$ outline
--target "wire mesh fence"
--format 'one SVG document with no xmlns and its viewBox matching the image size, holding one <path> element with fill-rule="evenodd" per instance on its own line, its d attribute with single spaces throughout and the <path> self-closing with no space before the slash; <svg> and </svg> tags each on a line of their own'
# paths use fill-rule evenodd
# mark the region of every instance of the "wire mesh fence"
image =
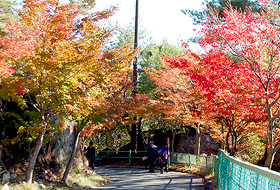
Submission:
<svg viewBox="0 0 280 190">
<path fill-rule="evenodd" d="M 207 172 L 210 169 L 212 169 L 213 174 L 214 173 L 216 169 L 217 172 L 217 160 L 216 156 L 201 156 L 192 154 L 182 153 L 171 152 L 170 157 L 170 162 L 176 163 L 189 164 L 190 166 L 195 165 L 203 167 L 205 167 Z"/>
<path fill-rule="evenodd" d="M 218 172 L 218 189 L 223 190 L 276 190 L 280 190 L 280 173 L 270 170 L 267 168 L 261 167 L 245 162 L 243 162 L 238 159 L 228 155 L 225 151 L 221 150 L 219 151 Z"/>
</svg>

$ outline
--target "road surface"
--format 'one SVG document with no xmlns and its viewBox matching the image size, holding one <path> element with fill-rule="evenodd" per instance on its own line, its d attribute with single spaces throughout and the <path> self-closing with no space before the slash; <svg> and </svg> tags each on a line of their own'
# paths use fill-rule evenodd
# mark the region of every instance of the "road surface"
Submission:
<svg viewBox="0 0 280 190">
<path fill-rule="evenodd" d="M 167 173 L 161 174 L 157 169 L 155 173 L 150 173 L 145 169 L 129 167 L 130 168 L 106 168 L 100 167 L 95 169 L 96 173 L 102 176 L 106 176 L 110 178 L 111 182 L 103 186 L 95 188 L 96 189 L 111 190 L 115 189 L 128 190 L 165 190 L 169 189 L 176 190 L 203 190 L 203 183 L 201 178 L 197 176 L 185 173 L 175 172 L 171 171 Z"/>
</svg>

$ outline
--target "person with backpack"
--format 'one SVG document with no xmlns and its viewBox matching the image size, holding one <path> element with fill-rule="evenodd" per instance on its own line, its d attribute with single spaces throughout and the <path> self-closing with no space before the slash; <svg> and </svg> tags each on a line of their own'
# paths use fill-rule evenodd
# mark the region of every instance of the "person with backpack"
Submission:
<svg viewBox="0 0 280 190">
<path fill-rule="evenodd" d="M 148 157 L 149 163 L 149 172 L 153 173 L 154 171 L 155 173 L 155 161 L 157 157 L 158 159 L 158 149 L 156 145 L 155 146 L 153 141 L 149 141 L 151 142 L 148 144 L 150 144 L 147 149 L 145 156 Z"/>
<path fill-rule="evenodd" d="M 163 174 L 163 169 L 164 167 L 164 171 L 167 172 L 168 172 L 168 161 L 170 154 L 168 150 L 168 147 L 166 146 L 160 145 L 158 149 L 159 158 L 159 162 L 160 166 L 161 174 Z"/>
</svg>

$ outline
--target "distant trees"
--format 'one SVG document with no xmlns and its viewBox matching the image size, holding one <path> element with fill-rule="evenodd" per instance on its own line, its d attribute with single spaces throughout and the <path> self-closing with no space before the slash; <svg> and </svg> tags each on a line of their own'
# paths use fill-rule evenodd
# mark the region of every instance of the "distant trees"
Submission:
<svg viewBox="0 0 280 190">
<path fill-rule="evenodd" d="M 149 118 L 154 114 L 150 112 L 154 110 L 155 103 L 147 102 L 148 97 L 156 95 L 157 92 L 155 90 L 156 86 L 151 81 L 147 80 L 147 73 L 144 68 L 148 69 L 151 66 L 160 67 L 160 62 L 163 54 L 172 55 L 179 54 L 183 53 L 183 49 L 167 43 L 168 42 L 164 40 L 160 45 L 155 44 L 152 38 L 150 38 L 146 30 L 140 30 L 139 35 L 138 58 L 138 73 L 137 90 L 138 94 L 135 100 L 136 102 L 134 106 L 140 104 L 139 109 L 135 109 L 135 111 L 130 112 L 130 106 L 127 106 L 127 110 L 126 119 L 125 123 L 129 125 L 133 125 L 131 118 L 135 115 L 137 119 L 136 128 L 137 126 L 136 133 L 137 138 L 138 150 L 144 148 L 143 145 L 142 129 L 147 122 L 146 121 L 153 118 Z M 134 26 L 130 25 L 125 28 L 119 28 L 115 35 L 114 41 L 109 44 L 112 47 L 118 46 L 125 43 L 130 44 L 130 48 L 133 49 L 134 37 Z M 123 94 L 126 100 L 132 100 L 132 95 L 131 91 L 127 90 Z M 136 139 L 135 134 L 130 131 L 128 132 L 131 136 L 132 134 L 131 139 Z M 128 77 L 132 77 L 131 75 Z M 135 147 L 134 145 L 131 146 Z"/>
<path fill-rule="evenodd" d="M 261 5 L 258 0 L 205 0 L 203 3 L 204 7 L 203 7 L 202 11 L 191 10 L 187 9 L 182 9 L 181 11 L 185 14 L 189 16 L 193 19 L 193 24 L 198 25 L 202 23 L 205 23 L 205 18 L 212 15 L 208 13 L 211 10 L 215 10 L 220 17 L 223 17 L 223 12 L 224 8 L 228 8 L 231 7 L 239 11 L 244 11 L 247 7 L 251 7 L 251 10 L 255 12 L 259 12 L 261 9 Z"/>
<path fill-rule="evenodd" d="M 11 0 L 2 0 L 0 3 L 0 29 L 3 29 L 5 27 L 5 23 L 6 21 L 11 19 L 15 17 L 15 15 L 13 13 L 13 6 L 16 5 L 15 1 Z"/>
</svg>

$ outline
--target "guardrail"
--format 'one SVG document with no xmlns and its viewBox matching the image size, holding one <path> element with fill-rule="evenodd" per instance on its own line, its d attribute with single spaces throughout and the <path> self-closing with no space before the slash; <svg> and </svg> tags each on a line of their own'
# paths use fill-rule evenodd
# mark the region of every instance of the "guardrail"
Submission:
<svg viewBox="0 0 280 190">
<path fill-rule="evenodd" d="M 271 170 L 267 168 L 251 164 L 247 162 L 240 161 L 240 160 L 231 156 L 226 152 L 222 150 L 219 151 L 218 182 L 218 189 L 225 190 L 246 189 L 254 189 L 259 190 L 268 189 L 273 190 L 280 189 L 280 173 Z"/>
</svg>

